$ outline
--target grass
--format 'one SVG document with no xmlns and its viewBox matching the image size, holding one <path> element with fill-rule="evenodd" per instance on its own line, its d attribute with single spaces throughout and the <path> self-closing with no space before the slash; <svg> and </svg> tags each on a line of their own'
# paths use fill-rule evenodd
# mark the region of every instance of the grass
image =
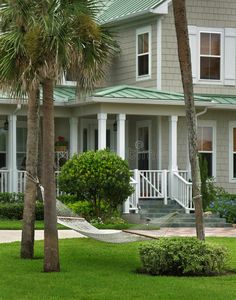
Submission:
<svg viewBox="0 0 236 300">
<path fill-rule="evenodd" d="M 141 225 L 133 224 L 126 223 L 124 224 L 96 224 L 95 226 L 100 229 L 116 229 L 120 230 L 125 229 L 159 229 L 159 227 L 157 226 L 153 227 L 153 226 L 146 227 L 148 226 L 144 225 L 140 224 Z M 22 228 L 22 221 L 20 220 L 16 220 L 0 219 L 0 230 L 21 230 Z M 44 225 L 43 221 L 36 221 L 35 225 L 35 229 L 39 230 L 43 230 L 44 229 Z M 58 229 L 67 229 L 65 226 L 58 224 Z"/>
<path fill-rule="evenodd" d="M 22 228 L 22 221 L 20 220 L 14 220 L 4 219 L 0 219 L 0 230 L 21 230 Z M 36 221 L 35 225 L 35 229 L 39 230 L 43 230 L 44 228 L 44 222 L 42 221 Z M 65 229 L 67 228 L 63 226 L 59 224 L 58 224 L 58 229 Z"/>
<path fill-rule="evenodd" d="M 151 300 L 155 299 L 160 300 L 175 300 L 179 299 L 184 300 L 209 300 L 236 299 L 236 275 L 232 275 L 211 277 L 180 277 L 152 276 L 137 274 L 136 270 L 140 265 L 138 254 L 138 249 L 139 243 L 119 244 L 107 244 L 88 239 L 60 240 L 60 251 L 61 273 L 42 273 L 43 259 L 43 242 L 37 242 L 35 247 L 36 259 L 30 261 L 19 259 L 19 243 L 5 244 L 0 245 L 0 289 L 0 299 L 3 300 L 45 299 L 50 300 L 73 299 L 86 300 L 116 300 L 120 299 L 131 300 L 135 299 L 140 300 Z M 209 238 L 208 241 L 229 247 L 232 256 L 230 263 L 231 268 L 236 268 L 236 240 L 233 238 Z"/>
</svg>

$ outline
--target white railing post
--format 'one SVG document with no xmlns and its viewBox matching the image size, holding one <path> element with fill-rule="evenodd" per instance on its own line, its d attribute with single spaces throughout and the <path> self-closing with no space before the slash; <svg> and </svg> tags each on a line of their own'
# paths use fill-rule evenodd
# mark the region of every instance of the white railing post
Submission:
<svg viewBox="0 0 236 300">
<path fill-rule="evenodd" d="M 123 204 L 123 214 L 128 214 L 130 211 L 130 207 L 129 203 L 130 205 L 129 197 Z"/>
<path fill-rule="evenodd" d="M 140 176 L 139 171 L 140 170 L 136 169 L 134 171 L 134 180 L 138 183 L 135 186 L 135 195 L 136 207 L 138 207 L 139 199 L 140 183 Z"/>
<path fill-rule="evenodd" d="M 164 204 L 166 205 L 168 204 L 167 195 L 167 170 L 163 170 L 162 177 L 162 191 L 164 200 Z"/>
</svg>

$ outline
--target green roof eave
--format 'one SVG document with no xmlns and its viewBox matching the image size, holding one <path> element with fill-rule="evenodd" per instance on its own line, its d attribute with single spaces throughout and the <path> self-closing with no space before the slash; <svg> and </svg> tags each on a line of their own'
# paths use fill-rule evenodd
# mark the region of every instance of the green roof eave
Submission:
<svg viewBox="0 0 236 300">
<path fill-rule="evenodd" d="M 57 105 L 63 105 L 66 103 L 75 102 L 76 100 L 76 89 L 75 87 L 67 86 L 56 86 L 54 89 L 54 93 L 53 98 L 56 106 Z M 19 102 L 22 103 L 27 103 L 27 97 L 21 97 L 17 98 L 12 95 L 11 94 L 6 92 L 0 91 L 0 103 L 9 104 L 15 104 Z M 42 91 L 40 91 L 40 99 L 42 99 Z"/>
<path fill-rule="evenodd" d="M 117 22 L 135 17 L 145 14 L 149 13 L 153 13 L 155 8 L 156 8 L 165 2 L 169 1 L 167 0 L 144 0 L 140 1 L 134 0 L 113 0 L 111 1 L 107 1 L 107 5 L 99 15 L 98 18 L 100 23 L 103 24 L 107 24 Z"/>
</svg>

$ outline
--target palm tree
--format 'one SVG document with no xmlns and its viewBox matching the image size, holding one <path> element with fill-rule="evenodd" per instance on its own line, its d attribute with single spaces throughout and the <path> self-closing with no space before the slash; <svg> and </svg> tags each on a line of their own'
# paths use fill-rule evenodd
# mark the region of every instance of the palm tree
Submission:
<svg viewBox="0 0 236 300">
<path fill-rule="evenodd" d="M 27 174 L 31 174 L 26 179 L 26 185 L 24 199 L 23 226 L 22 231 L 21 254 L 21 258 L 33 258 L 34 252 L 34 231 L 35 215 L 36 183 L 31 179 L 37 177 L 38 130 L 39 124 L 39 106 L 38 91 L 39 83 L 32 58 L 31 51 L 33 43 L 26 29 L 30 27 L 32 12 L 34 8 L 33 2 L 25 1 L 6 1 L 1 5 L 0 12 L 1 19 L 0 52 L 0 75 L 1 87 L 10 92 L 14 96 L 24 97 L 26 94 L 28 98 L 27 129 L 26 166 Z"/>
<path fill-rule="evenodd" d="M 53 88 L 57 79 L 63 75 L 63 71 L 68 70 L 73 74 L 78 84 L 78 88 L 86 90 L 92 89 L 95 83 L 103 74 L 102 66 L 106 63 L 109 58 L 112 51 L 116 49 L 116 45 L 108 33 L 105 28 L 97 25 L 94 18 L 95 12 L 90 5 L 80 2 L 74 3 L 70 1 L 64 1 L 65 7 L 61 2 L 59 7 L 57 1 L 52 1 L 52 5 L 49 12 L 50 16 L 50 24 L 43 28 L 44 40 L 47 45 L 46 50 L 47 63 L 45 68 L 42 73 L 43 81 L 43 161 L 43 174 L 45 190 L 45 244 L 44 271 L 56 271 L 59 269 L 58 250 L 56 223 L 55 180 L 54 175 L 54 123 L 53 100 Z M 42 24 L 46 24 L 45 19 Z"/>
<path fill-rule="evenodd" d="M 43 85 L 43 182 L 45 190 L 45 216 L 44 271 L 48 272 L 60 270 L 59 262 L 56 209 L 54 167 L 54 134 L 53 89 L 55 82 L 61 79 L 64 71 L 70 71 L 75 77 L 78 84 L 78 90 L 89 90 L 93 88 L 96 81 L 103 76 L 103 70 L 102 66 L 108 61 L 112 53 L 117 50 L 117 46 L 108 32 L 106 28 L 98 25 L 95 18 L 97 6 L 95 2 L 89 1 L 52 0 L 44 1 L 27 0 L 12 1 L 8 0 L 8 4 L 14 8 L 14 4 L 20 2 L 23 6 L 28 5 L 33 9 L 24 15 L 23 21 L 28 20 L 27 26 L 21 28 L 22 20 L 18 20 L 20 36 L 19 40 L 23 42 L 24 48 L 19 41 L 19 49 L 22 50 L 24 55 L 19 60 L 25 63 L 22 74 L 24 79 L 28 74 L 33 75 L 33 87 L 40 83 Z M 29 75 L 25 85 L 31 81 Z M 10 24 L 15 22 L 10 17 Z M 28 10 L 22 9 L 23 14 Z"/>
<path fill-rule="evenodd" d="M 192 178 L 193 192 L 193 196 L 195 207 L 196 230 L 198 239 L 205 240 L 204 222 L 203 215 L 202 201 L 201 190 L 201 184 L 199 164 L 198 158 L 197 137 L 197 129 L 196 114 L 194 100 L 191 65 L 191 61 L 187 23 L 186 9 L 185 0 L 173 0 L 174 15 L 177 38 L 179 59 L 181 71 L 183 88 L 184 90 L 185 107 L 187 124 L 188 131 L 189 151 L 189 155 L 191 167 Z"/>
</svg>

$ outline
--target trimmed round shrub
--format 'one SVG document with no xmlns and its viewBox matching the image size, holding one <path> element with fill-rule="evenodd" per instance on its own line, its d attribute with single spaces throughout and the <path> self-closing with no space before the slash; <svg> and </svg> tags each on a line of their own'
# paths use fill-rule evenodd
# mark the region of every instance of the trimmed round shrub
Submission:
<svg viewBox="0 0 236 300">
<path fill-rule="evenodd" d="M 152 275 L 175 275 L 179 276 L 184 275 L 210 275 L 221 274 L 225 269 L 228 257 L 228 252 L 226 248 L 211 244 L 191 237 L 184 238 L 161 238 L 157 241 L 143 244 L 140 248 L 140 256 L 143 267 L 143 271 Z"/>
<path fill-rule="evenodd" d="M 89 151 L 79 155 L 74 155 L 62 168 L 59 178 L 59 184 L 60 190 L 71 195 L 75 195 L 80 200 L 86 200 L 92 202 L 93 211 L 95 216 L 100 217 L 101 215 L 101 207 L 105 204 L 111 213 L 116 210 L 118 206 L 124 202 L 132 193 L 133 189 L 130 183 L 130 178 L 131 174 L 127 162 L 114 153 L 107 150 L 100 150 L 98 151 Z"/>
</svg>

